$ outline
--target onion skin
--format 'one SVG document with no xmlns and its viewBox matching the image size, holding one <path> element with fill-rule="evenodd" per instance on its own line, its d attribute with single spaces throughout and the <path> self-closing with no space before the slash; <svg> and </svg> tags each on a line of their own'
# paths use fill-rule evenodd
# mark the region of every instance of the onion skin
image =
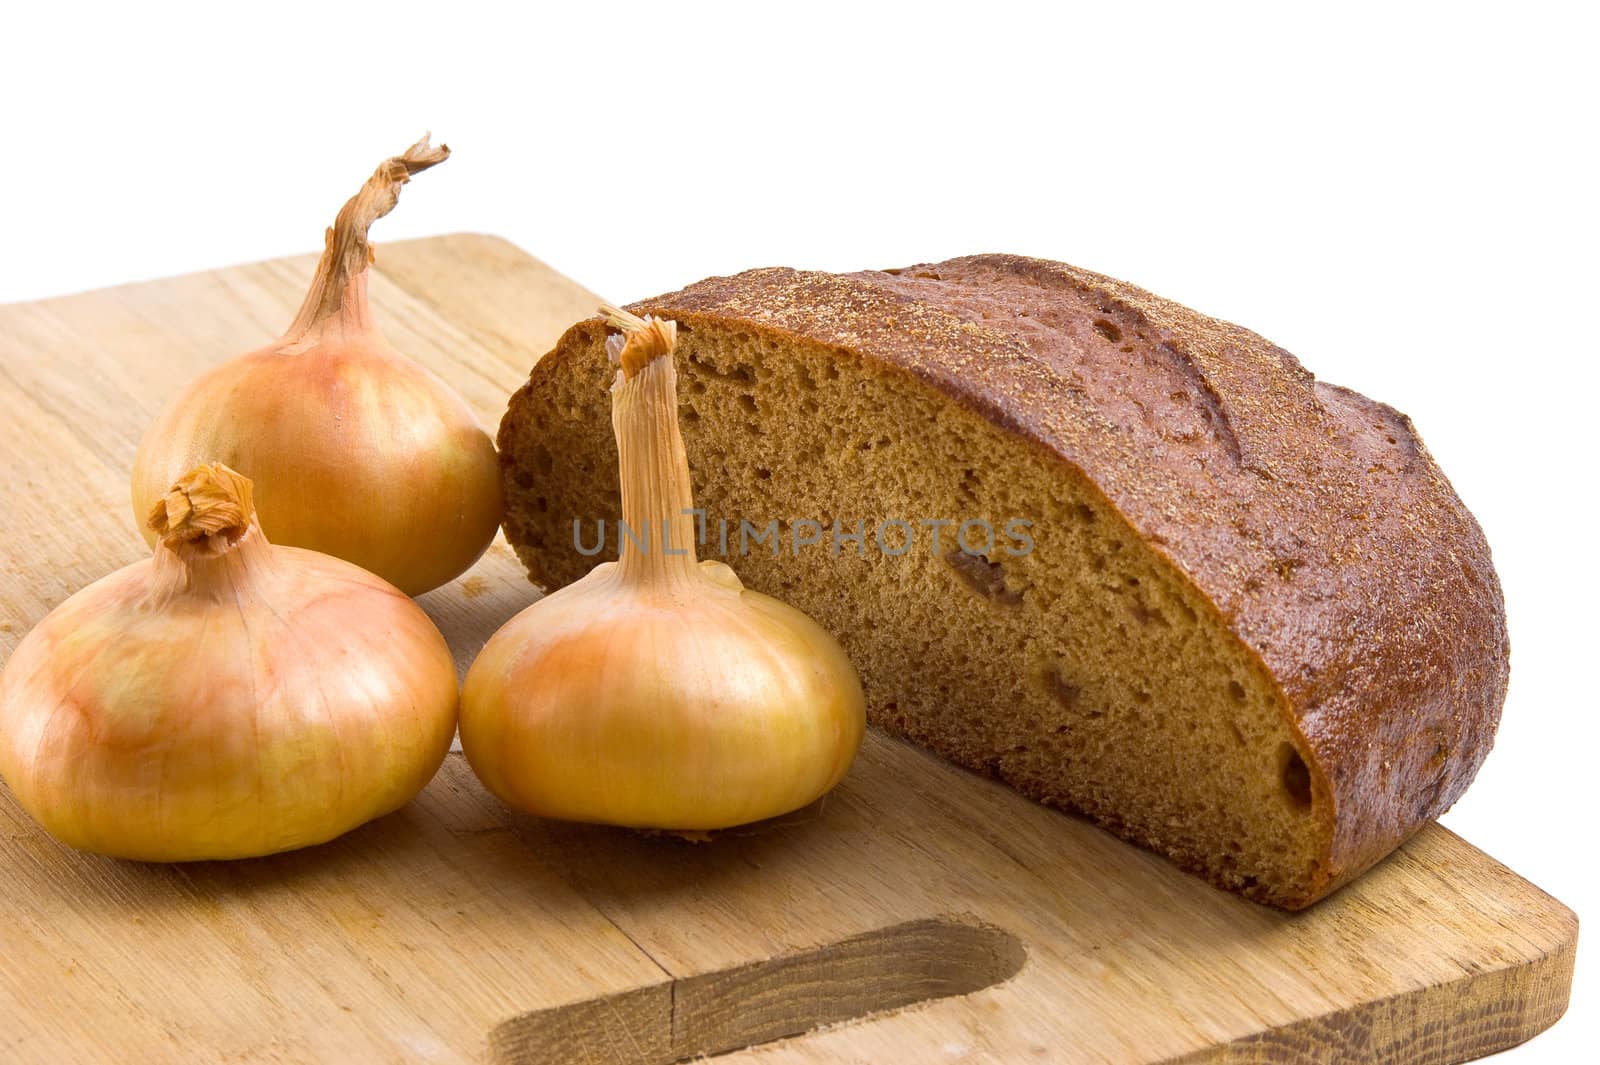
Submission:
<svg viewBox="0 0 1600 1065">
<path fill-rule="evenodd" d="M 611 562 L 522 612 L 494 635 L 470 668 L 463 690 L 461 732 L 464 755 L 487 789 L 516 809 L 550 818 L 672 830 L 714 830 L 743 824 L 804 807 L 837 784 L 852 762 L 865 730 L 864 699 L 856 674 L 836 641 L 804 614 L 768 596 L 740 588 L 734 574 L 719 562 L 702 563 L 719 582 L 682 599 L 626 588 Z"/>
<path fill-rule="evenodd" d="M 421 790 L 444 759 L 454 730 L 457 694 L 452 656 L 436 627 L 412 600 L 373 574 L 326 555 L 270 544 L 254 523 L 219 558 L 183 559 L 163 542 L 153 556 L 92 583 L 61 604 L 24 638 L 0 675 L 0 772 L 22 806 L 52 835 L 75 848 L 151 862 L 261 856 L 323 842 L 405 804 Z"/>
<path fill-rule="evenodd" d="M 156 420 L 143 439 L 133 465 L 132 506 L 140 520 L 173 482 L 202 461 L 220 461 L 252 478 L 262 527 L 273 544 L 298 546 L 342 558 L 387 579 L 411 596 L 447 583 L 470 567 L 490 545 L 501 519 L 501 491 L 495 447 L 462 401 L 436 375 L 394 351 L 374 332 L 292 355 L 275 346 L 226 362 L 193 381 Z"/>
<path fill-rule="evenodd" d="M 201 463 L 222 462 L 253 480 L 260 524 L 275 544 L 311 549 L 353 562 L 415 596 L 443 584 L 467 570 L 490 545 L 501 520 L 502 498 L 495 446 L 465 404 L 446 383 L 393 348 L 376 328 L 368 298 L 369 226 L 393 208 L 409 176 L 447 159 L 448 147 L 431 147 L 426 136 L 402 155 L 387 160 L 338 214 L 304 303 L 285 335 L 272 345 L 217 366 L 190 384 L 158 417 L 142 438 L 131 475 L 131 499 L 138 523 L 176 480 Z"/>
</svg>

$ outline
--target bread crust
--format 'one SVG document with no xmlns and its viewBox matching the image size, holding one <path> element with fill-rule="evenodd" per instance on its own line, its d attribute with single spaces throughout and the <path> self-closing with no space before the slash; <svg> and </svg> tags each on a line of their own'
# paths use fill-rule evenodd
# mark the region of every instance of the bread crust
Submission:
<svg viewBox="0 0 1600 1065">
<path fill-rule="evenodd" d="M 1306 906 L 1365 870 L 1450 806 L 1468 786 L 1491 746 L 1506 691 L 1509 653 L 1502 594 L 1485 538 L 1402 413 L 1349 390 L 1317 381 L 1292 355 L 1259 336 L 1110 278 L 1059 263 L 1006 255 L 979 255 L 901 269 L 838 275 L 773 268 L 706 280 L 629 309 L 677 319 L 690 330 L 708 325 L 818 343 L 910 374 L 1082 472 L 1150 546 L 1190 580 L 1278 686 L 1308 757 L 1315 806 L 1326 820 L 1327 850 L 1307 895 L 1279 903 Z M 561 372 L 562 352 L 593 341 L 599 322 L 575 325 L 534 374 Z M 519 405 L 514 399 L 501 433 L 514 432 Z"/>
</svg>

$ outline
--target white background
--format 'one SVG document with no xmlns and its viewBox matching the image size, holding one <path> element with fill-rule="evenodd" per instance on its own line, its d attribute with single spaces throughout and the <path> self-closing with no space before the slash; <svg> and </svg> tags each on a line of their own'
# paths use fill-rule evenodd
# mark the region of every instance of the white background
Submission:
<svg viewBox="0 0 1600 1065">
<path fill-rule="evenodd" d="M 1512 686 L 1496 748 L 1474 787 L 1444 822 L 1587 916 L 1593 912 L 1597 596 L 1591 431 L 1599 398 L 1596 24 L 1582 6 L 1300 6 L 964 4 L 947 16 L 932 4 L 653 5 L 487 10 L 456 2 L 329 13 L 330 4 L 210 4 L 183 9 L 11 5 L 0 28 L 0 302 L 316 249 L 332 212 L 381 159 L 429 128 L 456 150 L 448 165 L 416 182 L 378 240 L 473 229 L 504 235 L 602 294 L 624 301 L 758 264 L 843 269 L 907 264 L 991 249 L 1063 259 L 1126 279 L 1262 333 L 1296 353 L 1315 372 L 1404 409 L 1487 532 L 1507 596 L 1513 647 Z M 1593 944 L 1583 951 L 1569 1017 L 1509 1058 L 1518 1063 L 1592 1061 L 1600 978 Z M 635 223 L 661 225 L 666 238 L 618 251 Z"/>
</svg>

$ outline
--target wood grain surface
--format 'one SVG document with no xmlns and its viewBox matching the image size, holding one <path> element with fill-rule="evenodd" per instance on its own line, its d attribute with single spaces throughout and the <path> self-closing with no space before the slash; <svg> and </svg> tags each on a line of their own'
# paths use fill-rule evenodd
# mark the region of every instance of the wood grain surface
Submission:
<svg viewBox="0 0 1600 1065">
<path fill-rule="evenodd" d="M 1379 1062 L 1414 1065 L 1463 1061 L 1521 1042 L 1554 1022 L 1566 1007 L 1578 927 L 1571 911 L 1444 829 L 1432 826 L 1356 884 L 1301 915 L 1280 914 L 1223 894 L 1077 820 L 874 733 L 845 784 L 813 808 L 701 844 L 513 816 L 485 793 L 456 753 L 416 803 L 328 845 L 264 860 L 149 866 L 74 853 L 42 833 L 0 787 L 0 1062 L 670 1062 L 725 1052 L 740 1062 Z M 204 367 L 272 340 L 292 317 L 315 262 L 309 255 L 0 309 L 0 657 L 72 590 L 146 553 L 130 513 L 127 473 L 140 432 L 181 384 Z M 380 246 L 372 293 L 380 323 L 395 344 L 454 383 L 487 426 L 563 327 L 594 310 L 597 298 L 500 239 L 462 235 Z M 501 539 L 469 574 L 419 600 L 447 634 L 462 670 L 490 632 L 537 596 Z"/>
</svg>

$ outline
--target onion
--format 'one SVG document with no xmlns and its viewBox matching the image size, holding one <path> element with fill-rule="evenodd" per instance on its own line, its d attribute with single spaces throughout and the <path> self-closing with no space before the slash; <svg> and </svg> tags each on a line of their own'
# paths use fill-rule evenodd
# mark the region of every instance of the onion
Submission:
<svg viewBox="0 0 1600 1065">
<path fill-rule="evenodd" d="M 468 761 L 489 790 L 517 809 L 549 817 L 678 831 L 709 831 L 775 816 L 811 803 L 840 781 L 857 752 L 865 728 L 864 697 L 856 672 L 833 637 L 795 608 L 743 587 L 731 569 L 718 561 L 695 562 L 690 478 L 677 420 L 674 322 L 645 321 L 608 307 L 611 320 L 629 334 L 610 343 L 622 366 L 613 389 L 613 421 L 619 448 L 624 522 L 641 540 L 624 538 L 621 557 L 520 612 L 489 640 L 468 673 L 462 696 L 461 740 Z"/>
<path fill-rule="evenodd" d="M 452 657 L 440 633 L 417 605 L 385 581 L 331 556 L 270 544 L 253 518 L 250 482 L 223 465 L 196 468 L 155 505 L 148 525 L 160 536 L 152 557 L 104 577 L 64 601 L 24 638 L 0 675 L 0 772 L 22 806 L 54 836 L 73 847 L 126 858 L 171 861 L 262 855 L 322 842 L 403 805 L 418 793 L 442 763 L 453 733 L 458 693 Z"/>
<path fill-rule="evenodd" d="M 431 148 L 426 136 L 401 156 L 387 160 L 338 214 L 305 302 L 287 333 L 275 344 L 217 366 L 190 384 L 160 415 L 142 438 L 132 473 L 132 504 L 139 522 L 179 476 L 202 462 L 223 462 L 252 478 L 262 527 L 275 543 L 318 550 L 355 563 L 415 596 L 465 572 L 488 547 L 500 522 L 501 498 L 495 447 L 458 395 L 434 374 L 401 355 L 383 338 L 373 321 L 368 299 L 369 226 L 392 209 L 409 176 L 446 159 L 447 147 Z"/>
</svg>

